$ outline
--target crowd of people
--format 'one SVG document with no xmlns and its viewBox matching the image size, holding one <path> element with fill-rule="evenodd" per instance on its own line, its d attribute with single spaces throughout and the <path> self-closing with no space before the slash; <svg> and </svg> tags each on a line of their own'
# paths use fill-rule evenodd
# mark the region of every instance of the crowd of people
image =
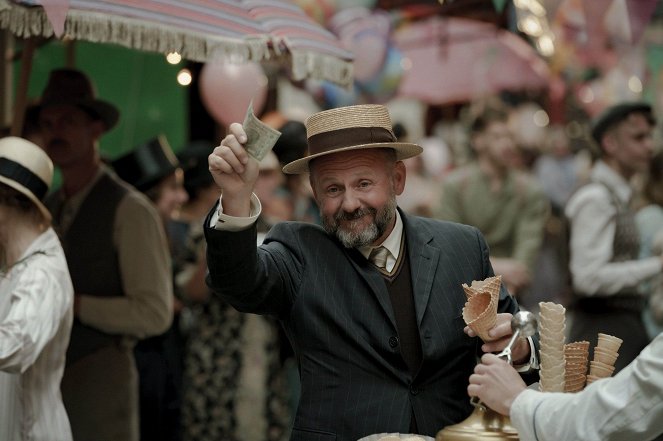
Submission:
<svg viewBox="0 0 663 441">
<path fill-rule="evenodd" d="M 663 160 L 654 143 L 655 116 L 647 103 L 620 103 L 595 118 L 585 151 L 593 155 L 589 166 L 578 157 L 563 129 L 552 126 L 536 160 L 527 160 L 509 119 L 511 107 L 502 103 L 479 106 L 464 118 L 467 142 L 465 153 L 432 174 L 420 144 L 379 105 L 350 106 L 318 112 L 304 122 L 290 121 L 275 128 L 283 134 L 266 158 L 256 162 L 243 147 L 247 136 L 240 123 L 229 125 L 225 139 L 194 142 L 174 151 L 165 137 L 158 135 L 111 162 L 101 159 L 98 140 L 121 118 L 116 106 L 96 96 L 91 80 L 79 70 L 54 69 L 37 105 L 30 109 L 22 137 L 0 138 L 0 388 L 6 398 L 0 408 L 0 438 L 11 440 L 349 440 L 384 432 L 416 433 L 433 436 L 445 426 L 463 421 L 472 410 L 467 391 L 513 419 L 525 439 L 543 439 L 550 430 L 537 411 L 568 421 L 569 439 L 631 439 L 659 434 L 661 383 L 654 378 L 663 365 L 658 336 L 663 321 Z M 569 310 L 569 341 L 595 341 L 599 331 L 623 338 L 615 379 L 604 380 L 571 397 L 535 393 L 526 386 L 537 381 L 538 336 L 518 340 L 513 350 L 513 367 L 487 354 L 502 350 L 511 338 L 510 317 L 522 308 L 536 311 L 539 300 L 563 303 Z M 483 342 L 463 323 L 464 285 L 496 275 L 502 276 L 497 323 L 490 332 L 494 340 Z M 618 402 L 627 407 L 644 395 L 650 398 L 641 413 L 619 414 L 621 408 L 606 407 L 600 413 L 605 422 L 617 415 L 624 424 L 582 425 L 573 409 L 588 409 L 594 401 Z M 62 185 L 49 193 L 55 164 L 61 171 Z M 625 386 L 633 395 L 611 399 Z"/>
</svg>

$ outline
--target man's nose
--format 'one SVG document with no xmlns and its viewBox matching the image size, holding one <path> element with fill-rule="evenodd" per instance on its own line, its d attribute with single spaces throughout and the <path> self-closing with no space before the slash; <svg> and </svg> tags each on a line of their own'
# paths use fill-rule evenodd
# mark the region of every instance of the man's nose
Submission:
<svg viewBox="0 0 663 441">
<path fill-rule="evenodd" d="M 351 189 L 348 189 L 344 192 L 342 204 L 342 208 L 345 212 L 350 213 L 361 207 L 360 201 L 355 191 Z"/>
</svg>

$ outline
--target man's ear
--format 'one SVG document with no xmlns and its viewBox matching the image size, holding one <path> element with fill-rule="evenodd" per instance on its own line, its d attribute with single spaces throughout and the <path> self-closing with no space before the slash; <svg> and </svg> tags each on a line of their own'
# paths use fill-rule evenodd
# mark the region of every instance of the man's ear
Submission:
<svg viewBox="0 0 663 441">
<path fill-rule="evenodd" d="M 106 127 L 104 123 L 100 120 L 93 120 L 89 127 L 90 127 L 91 133 L 95 140 L 99 140 L 99 139 L 103 134 L 106 130 Z"/>
<path fill-rule="evenodd" d="M 311 172 L 309 172 L 309 183 L 312 190 L 313 196 L 316 201 L 317 201 L 317 191 L 316 186 L 314 180 L 313 173 Z M 310 169 L 310 163 L 309 165 L 309 171 Z"/>
<path fill-rule="evenodd" d="M 396 161 L 393 174 L 393 181 L 394 191 L 396 195 L 401 195 L 404 190 L 406 178 L 406 167 L 403 161 Z"/>
<path fill-rule="evenodd" d="M 608 156 L 612 157 L 615 153 L 617 148 L 619 148 L 617 140 L 614 131 L 608 131 L 603 137 L 600 145 L 599 146 L 600 150 Z"/>
</svg>

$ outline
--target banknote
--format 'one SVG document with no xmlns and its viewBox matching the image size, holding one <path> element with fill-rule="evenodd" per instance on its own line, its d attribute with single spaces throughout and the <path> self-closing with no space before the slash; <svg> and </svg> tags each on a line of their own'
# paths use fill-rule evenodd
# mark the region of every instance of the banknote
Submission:
<svg viewBox="0 0 663 441">
<path fill-rule="evenodd" d="M 261 161 L 273 147 L 282 133 L 272 128 L 265 124 L 256 117 L 253 112 L 252 101 L 249 105 L 243 124 L 244 130 L 247 136 L 247 141 L 244 146 L 248 153 L 257 160 Z"/>
</svg>

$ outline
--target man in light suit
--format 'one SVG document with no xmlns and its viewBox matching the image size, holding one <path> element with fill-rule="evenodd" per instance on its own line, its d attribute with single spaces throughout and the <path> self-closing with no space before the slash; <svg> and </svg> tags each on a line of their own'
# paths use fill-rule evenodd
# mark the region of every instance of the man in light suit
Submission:
<svg viewBox="0 0 663 441">
<path fill-rule="evenodd" d="M 261 247 L 255 248 L 256 232 L 255 220 L 260 211 L 260 203 L 252 192 L 258 173 L 258 163 L 242 148 L 248 137 L 240 124 L 230 125 L 230 133 L 209 157 L 209 169 L 224 195 L 205 221 L 209 272 L 208 281 L 213 290 L 240 311 L 276 315 L 281 321 L 293 345 L 299 367 L 302 390 L 291 439 L 311 441 L 353 441 L 370 434 L 387 432 L 416 433 L 433 436 L 444 426 L 462 421 L 472 410 L 466 394 L 467 379 L 476 364 L 478 354 L 504 348 L 511 334 L 509 320 L 519 306 L 503 287 L 500 296 L 498 322 L 491 332 L 495 340 L 482 344 L 465 326 L 461 312 L 466 299 L 461 284 L 494 276 L 487 247 L 477 228 L 411 216 L 397 209 L 395 199 L 404 189 L 406 173 L 402 160 L 421 153 L 419 145 L 396 142 L 387 108 L 377 105 L 361 105 L 328 110 L 313 115 L 306 121 L 309 155 L 284 166 L 284 173 L 310 173 L 310 181 L 325 227 L 287 221 L 273 227 Z M 518 340 L 514 360 L 523 371 L 537 364 L 533 340 Z"/>
</svg>

